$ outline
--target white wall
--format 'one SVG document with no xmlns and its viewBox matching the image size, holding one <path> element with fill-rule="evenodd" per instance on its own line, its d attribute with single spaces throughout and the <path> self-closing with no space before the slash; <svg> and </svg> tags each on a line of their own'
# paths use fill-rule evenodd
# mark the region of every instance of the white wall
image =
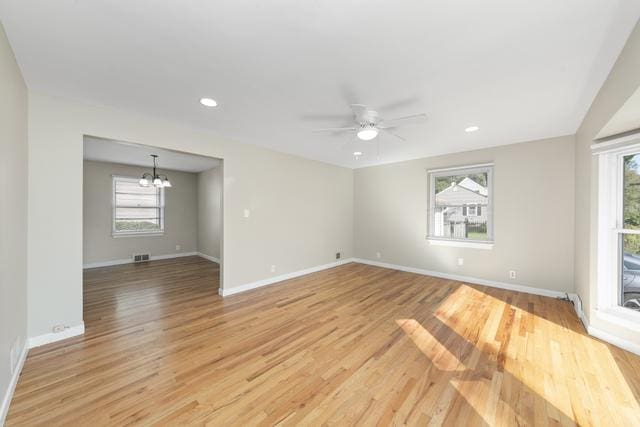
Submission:
<svg viewBox="0 0 640 427">
<path fill-rule="evenodd" d="M 355 204 L 355 252 L 357 257 L 409 267 L 494 281 L 510 283 L 556 291 L 573 292 L 574 174 L 574 138 L 564 137 L 428 158 L 355 170 L 354 182 Z M 426 170 L 494 162 L 494 246 L 491 250 L 428 245 L 427 239 L 428 179 Z M 508 270 L 517 270 L 517 279 L 509 280 Z M 464 265 L 458 266 L 458 257 L 464 258 Z M 381 252 L 381 259 L 376 258 L 376 252 Z"/>
<path fill-rule="evenodd" d="M 353 174 L 351 170 L 222 139 L 211 134 L 144 115 L 49 96 L 31 91 L 29 95 L 29 235 L 28 304 L 30 336 L 49 333 L 54 325 L 78 325 L 82 320 L 82 169 L 83 134 L 171 149 L 224 159 L 223 243 L 224 263 L 222 267 L 223 288 L 230 288 L 278 275 L 332 262 L 338 249 L 347 257 L 353 256 Z M 243 218 L 243 209 L 250 209 L 250 218 Z M 65 182 L 65 191 L 60 191 L 59 182 Z M 276 265 L 276 273 L 270 273 L 270 265 Z"/>
<path fill-rule="evenodd" d="M 627 100 L 640 86 L 640 24 L 637 24 L 608 77 L 590 108 L 576 135 L 575 161 L 576 165 L 576 198 L 575 215 L 576 221 L 575 244 L 575 276 L 576 290 L 582 301 L 585 315 L 592 326 L 612 335 L 640 344 L 640 332 L 601 319 L 597 314 L 596 250 L 598 221 L 597 214 L 598 200 L 598 173 L 597 160 L 591 153 L 590 147 L 598 133 Z"/>
<path fill-rule="evenodd" d="M 88 265 L 113 261 L 130 259 L 134 253 L 149 253 L 153 256 L 176 254 L 182 252 L 196 252 L 198 237 L 198 205 L 197 174 L 163 169 L 172 182 L 172 187 L 165 189 L 165 197 L 164 234 L 160 236 L 130 236 L 113 238 L 112 233 L 112 175 L 126 176 L 139 178 L 144 172 L 148 172 L 149 168 L 112 163 L 85 160 L 83 172 L 84 179 L 83 204 L 83 265 Z M 182 248 L 176 250 L 176 244 Z"/>
<path fill-rule="evenodd" d="M 197 175 L 198 198 L 197 202 L 198 206 L 198 220 L 197 247 L 198 252 L 220 260 L 220 253 L 222 234 L 222 213 L 223 165 L 219 166 L 202 172 Z"/>
<path fill-rule="evenodd" d="M 22 352 L 27 338 L 27 192 L 27 90 L 1 24 L 0 25 L 0 424 L 3 424 L 9 389 L 12 377 L 11 350 L 15 346 L 14 358 Z"/>
</svg>

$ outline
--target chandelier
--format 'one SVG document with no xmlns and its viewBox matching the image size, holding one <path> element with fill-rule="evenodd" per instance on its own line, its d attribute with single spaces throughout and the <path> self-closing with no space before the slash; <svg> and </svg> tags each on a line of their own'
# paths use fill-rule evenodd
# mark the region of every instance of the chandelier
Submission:
<svg viewBox="0 0 640 427">
<path fill-rule="evenodd" d="M 153 173 L 145 172 L 139 182 L 140 186 L 147 187 L 151 185 L 158 187 L 170 187 L 172 186 L 167 176 L 163 174 L 157 174 L 156 169 L 157 169 L 156 160 L 158 156 L 154 154 L 149 155 L 153 158 Z"/>
</svg>

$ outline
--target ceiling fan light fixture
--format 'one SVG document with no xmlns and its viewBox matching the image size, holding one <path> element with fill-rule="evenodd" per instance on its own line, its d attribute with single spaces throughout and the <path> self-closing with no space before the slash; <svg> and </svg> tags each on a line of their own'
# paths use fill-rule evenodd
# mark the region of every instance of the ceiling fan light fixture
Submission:
<svg viewBox="0 0 640 427">
<path fill-rule="evenodd" d="M 367 126 L 360 129 L 357 133 L 357 137 L 362 140 L 364 141 L 368 141 L 372 140 L 377 137 L 377 136 L 379 132 L 377 128 L 372 126 Z"/>
</svg>

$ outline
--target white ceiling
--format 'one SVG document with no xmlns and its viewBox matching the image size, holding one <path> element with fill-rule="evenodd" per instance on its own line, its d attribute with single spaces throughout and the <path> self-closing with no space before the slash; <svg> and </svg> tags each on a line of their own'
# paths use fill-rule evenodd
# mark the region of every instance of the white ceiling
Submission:
<svg viewBox="0 0 640 427">
<path fill-rule="evenodd" d="M 141 145 L 88 136 L 84 136 L 84 159 L 89 160 L 108 162 L 148 167 L 152 167 L 153 161 L 150 155 L 155 154 L 159 156 L 157 162 L 159 169 L 166 170 L 173 170 L 197 173 L 219 166 L 221 162 L 219 159 L 184 153 Z"/>
<path fill-rule="evenodd" d="M 340 165 L 356 167 L 574 133 L 640 15 L 640 0 L 404 0 L 339 0 L 305 1 L 296 0 L 154 1 L 1 0 L 0 14 L 29 88 L 157 116 L 210 130 L 229 138 Z M 361 143 L 352 135 L 314 134 L 310 129 L 350 124 L 350 103 L 368 104 L 386 117 L 426 111 L 428 121 L 398 131 L 409 143 L 381 138 L 379 153 L 377 143 Z M 203 108 L 197 101 L 206 96 L 217 99 L 219 108 Z M 464 128 L 475 123 L 481 131 L 466 135 Z M 357 162 L 350 153 L 357 150 L 365 153 Z"/>
</svg>

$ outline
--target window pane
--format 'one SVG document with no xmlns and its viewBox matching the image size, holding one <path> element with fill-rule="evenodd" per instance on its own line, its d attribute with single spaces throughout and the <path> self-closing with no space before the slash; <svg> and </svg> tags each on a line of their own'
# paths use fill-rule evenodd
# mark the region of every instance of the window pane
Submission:
<svg viewBox="0 0 640 427">
<path fill-rule="evenodd" d="M 116 180 L 115 189 L 116 193 L 122 193 L 145 194 L 154 194 L 158 192 L 158 188 L 152 186 L 144 187 L 137 182 L 122 180 Z"/>
<path fill-rule="evenodd" d="M 620 304 L 625 307 L 638 311 L 640 311 L 640 235 L 628 234 L 622 235 L 622 248 L 623 256 L 621 270 L 622 274 L 620 292 Z"/>
<path fill-rule="evenodd" d="M 624 157 L 624 183 L 623 194 L 624 192 L 623 202 L 624 228 L 631 229 L 640 229 L 640 155 L 629 155 Z"/>
<path fill-rule="evenodd" d="M 159 194 L 143 194 L 121 193 L 116 193 L 116 206 L 123 206 L 132 207 L 136 206 L 145 207 L 160 207 L 160 199 Z"/>
<path fill-rule="evenodd" d="M 489 240 L 488 229 L 488 207 L 489 201 L 488 172 L 467 174 L 456 174 L 448 176 L 439 176 L 435 178 L 434 185 L 435 195 L 433 225 L 433 237 L 440 237 L 458 239 L 483 240 Z"/>
<path fill-rule="evenodd" d="M 158 218 L 153 219 L 117 219 L 115 222 L 115 227 L 116 231 L 161 231 L 160 222 Z"/>
<path fill-rule="evenodd" d="M 116 208 L 115 217 L 117 219 L 127 219 L 125 218 L 133 219 L 156 218 L 160 217 L 160 213 L 158 208 Z"/>
</svg>

